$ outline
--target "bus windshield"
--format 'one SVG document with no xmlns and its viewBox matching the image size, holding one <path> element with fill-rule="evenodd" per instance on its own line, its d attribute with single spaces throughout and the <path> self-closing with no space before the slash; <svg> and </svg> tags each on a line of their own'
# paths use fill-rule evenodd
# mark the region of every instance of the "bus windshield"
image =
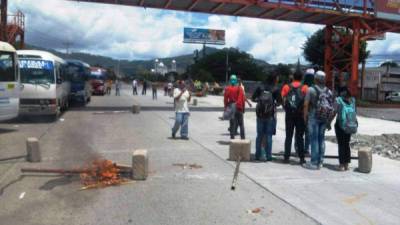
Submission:
<svg viewBox="0 0 400 225">
<path fill-rule="evenodd" d="M 5 82 L 16 81 L 17 77 L 15 71 L 15 65 L 14 58 L 14 54 L 10 52 L 0 52 L 0 82 Z"/>
<path fill-rule="evenodd" d="M 30 83 L 35 84 L 48 83 L 52 84 L 55 83 L 54 70 L 53 62 L 45 60 L 27 59 L 20 59 L 20 67 L 21 79 L 21 83 Z"/>
</svg>

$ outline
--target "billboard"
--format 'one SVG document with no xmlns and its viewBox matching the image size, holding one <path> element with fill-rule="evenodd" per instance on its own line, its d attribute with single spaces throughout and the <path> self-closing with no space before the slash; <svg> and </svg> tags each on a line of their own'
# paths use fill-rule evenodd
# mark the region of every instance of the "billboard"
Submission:
<svg viewBox="0 0 400 225">
<path fill-rule="evenodd" d="M 196 28 L 184 28 L 184 43 L 191 43 L 210 44 L 221 45 L 225 45 L 225 31 L 223 30 L 206 29 Z"/>
<path fill-rule="evenodd" d="M 375 6 L 376 16 L 379 18 L 392 20 L 396 20 L 400 21 L 400 0 L 376 0 L 375 2 Z"/>
</svg>

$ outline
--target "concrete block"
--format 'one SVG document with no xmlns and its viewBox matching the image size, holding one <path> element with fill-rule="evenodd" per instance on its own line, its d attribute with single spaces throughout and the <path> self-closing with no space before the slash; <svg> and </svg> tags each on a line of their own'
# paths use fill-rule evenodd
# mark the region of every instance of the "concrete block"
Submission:
<svg viewBox="0 0 400 225">
<path fill-rule="evenodd" d="M 197 106 L 198 102 L 198 100 L 197 99 L 193 99 L 193 106 Z"/>
<path fill-rule="evenodd" d="M 39 141 L 37 138 L 33 137 L 29 137 L 26 141 L 27 157 L 27 161 L 30 162 L 40 162 L 41 160 L 41 155 L 40 150 Z"/>
<path fill-rule="evenodd" d="M 358 171 L 364 173 L 370 173 L 372 168 L 372 151 L 368 148 L 363 148 L 358 151 Z"/>
<path fill-rule="evenodd" d="M 132 179 L 137 180 L 146 180 L 148 173 L 149 159 L 147 150 L 141 149 L 140 150 L 136 150 L 133 152 L 132 159 Z"/>
<path fill-rule="evenodd" d="M 240 155 L 241 157 L 241 161 L 250 161 L 251 149 L 251 142 L 250 140 L 246 140 L 234 139 L 235 140 L 231 140 L 229 151 L 229 160 L 236 161 L 238 156 Z"/>
<path fill-rule="evenodd" d="M 139 114 L 140 112 L 140 105 L 138 104 L 134 104 L 132 107 L 132 113 L 135 114 Z"/>
</svg>

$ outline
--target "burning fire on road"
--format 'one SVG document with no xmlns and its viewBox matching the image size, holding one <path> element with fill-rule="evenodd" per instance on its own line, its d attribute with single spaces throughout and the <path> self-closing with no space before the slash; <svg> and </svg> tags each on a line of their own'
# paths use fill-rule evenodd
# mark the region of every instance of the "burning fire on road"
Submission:
<svg viewBox="0 0 400 225">
<path fill-rule="evenodd" d="M 132 183 L 133 181 L 128 180 L 127 177 L 131 176 L 132 168 L 128 166 L 119 165 L 109 160 L 105 159 L 96 159 L 90 163 L 86 166 L 80 169 L 72 169 L 68 170 L 62 169 L 50 169 L 22 168 L 20 172 L 41 173 L 52 173 L 64 175 L 74 175 L 79 174 L 81 182 L 83 185 L 82 190 L 94 188 L 101 188 L 109 186 L 114 186 L 123 184 Z"/>
</svg>

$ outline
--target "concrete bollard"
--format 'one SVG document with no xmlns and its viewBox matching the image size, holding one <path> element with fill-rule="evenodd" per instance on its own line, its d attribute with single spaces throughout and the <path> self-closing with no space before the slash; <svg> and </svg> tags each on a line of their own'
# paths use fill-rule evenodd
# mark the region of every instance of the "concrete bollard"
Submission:
<svg viewBox="0 0 400 225">
<path fill-rule="evenodd" d="M 146 180 L 146 179 L 148 175 L 148 169 L 149 159 L 148 155 L 147 150 L 139 149 L 141 150 L 136 150 L 133 152 L 132 159 L 132 179 L 135 180 Z"/>
<path fill-rule="evenodd" d="M 140 112 L 140 105 L 138 104 L 134 104 L 132 107 L 132 113 L 135 114 L 139 114 Z"/>
<path fill-rule="evenodd" d="M 27 161 L 30 162 L 40 162 L 41 160 L 41 155 L 40 150 L 39 141 L 37 138 L 33 137 L 29 137 L 26 141 L 27 155 Z"/>
<path fill-rule="evenodd" d="M 238 156 L 240 155 L 241 159 L 241 161 L 250 161 L 251 149 L 251 141 L 249 140 L 245 140 L 233 139 L 235 140 L 231 140 L 229 151 L 229 160 L 236 161 Z"/>
<path fill-rule="evenodd" d="M 363 148 L 358 151 L 358 171 L 364 173 L 370 173 L 372 168 L 372 152 L 371 150 L 367 148 Z"/>
<path fill-rule="evenodd" d="M 198 100 L 197 99 L 193 99 L 193 106 L 197 106 L 198 102 Z"/>
</svg>

